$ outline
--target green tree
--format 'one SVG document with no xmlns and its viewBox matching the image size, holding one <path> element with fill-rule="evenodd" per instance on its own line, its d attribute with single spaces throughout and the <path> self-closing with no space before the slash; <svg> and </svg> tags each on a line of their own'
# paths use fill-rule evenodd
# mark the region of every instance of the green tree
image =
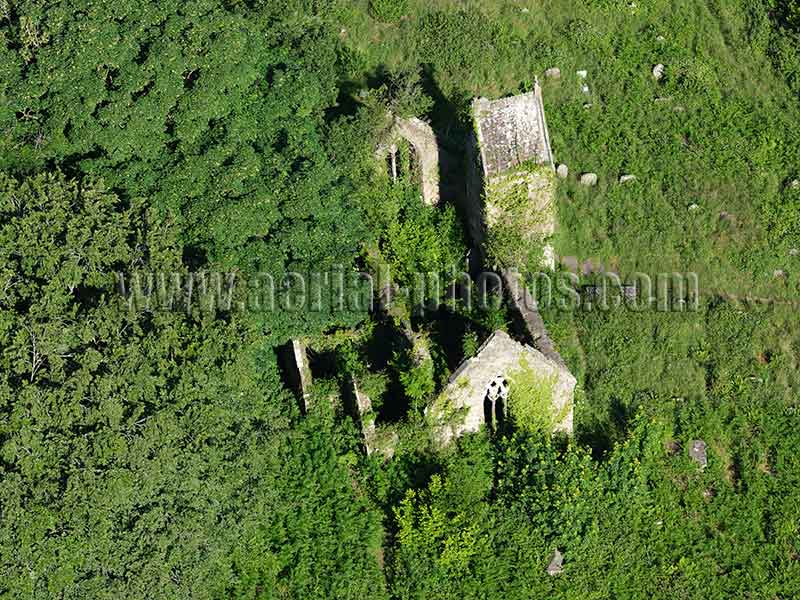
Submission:
<svg viewBox="0 0 800 600">
<path fill-rule="evenodd" d="M 7 597 L 139 598 L 144 597 L 364 597 L 368 592 L 381 597 L 382 579 L 375 552 L 382 539 L 377 514 L 354 491 L 349 470 L 338 461 L 331 420 L 311 420 L 294 432 L 289 427 L 297 409 L 280 382 L 276 361 L 259 328 L 245 315 L 161 310 L 132 311 L 116 289 L 115 272 L 152 259 L 154 268 L 179 268 L 183 251 L 168 221 L 153 220 L 139 203 L 126 204 L 96 180 L 72 182 L 55 173 L 21 181 L 0 176 L 0 458 L 0 595 Z"/>
</svg>

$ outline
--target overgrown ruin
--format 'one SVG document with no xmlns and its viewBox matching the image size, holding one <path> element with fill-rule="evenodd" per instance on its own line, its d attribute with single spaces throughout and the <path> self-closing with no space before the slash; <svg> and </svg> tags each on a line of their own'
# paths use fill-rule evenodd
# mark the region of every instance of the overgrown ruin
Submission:
<svg viewBox="0 0 800 600">
<path fill-rule="evenodd" d="M 510 305 L 522 326 L 518 336 L 533 345 L 520 342 L 502 330 L 493 331 L 474 354 L 462 362 L 439 395 L 424 410 L 434 444 L 445 445 L 464 434 L 478 431 L 484 424 L 491 432 L 500 430 L 508 418 L 516 422 L 521 414 L 533 412 L 546 431 L 571 433 L 573 428 L 573 398 L 576 381 L 551 341 L 531 293 L 524 284 L 525 273 L 554 265 L 554 253 L 549 243 L 556 227 L 554 194 L 556 181 L 541 93 L 538 81 L 533 92 L 499 100 L 476 99 L 473 104 L 475 131 L 467 145 L 471 168 L 467 184 L 465 213 L 468 231 L 483 263 L 498 270 Z M 424 202 L 432 207 L 439 202 L 439 151 L 433 129 L 421 120 L 392 117 L 375 155 L 381 162 L 388 158 L 389 176 L 398 177 L 397 146 L 405 139 L 419 174 Z M 351 405 L 348 411 L 362 430 L 365 452 L 391 458 L 399 439 L 392 422 L 382 422 L 358 376 L 353 375 L 343 392 Z M 432 361 L 425 338 L 415 333 L 408 316 L 387 304 L 381 304 L 408 352 L 415 369 Z M 294 340 L 291 349 L 304 410 L 307 410 L 312 368 L 303 343 Z M 518 390 L 517 406 L 510 405 Z"/>
<path fill-rule="evenodd" d="M 465 209 L 469 232 L 484 260 L 498 268 L 525 267 L 538 268 L 542 263 L 552 269 L 555 263 L 550 239 L 555 231 L 556 219 L 554 198 L 555 186 L 555 172 L 540 87 L 537 82 L 533 92 L 492 101 L 480 97 L 473 102 L 473 118 L 475 130 L 467 145 L 469 169 Z"/>
<path fill-rule="evenodd" d="M 451 398 L 451 407 L 468 409 L 464 424 L 451 429 L 453 437 L 474 430 L 484 414 L 484 400 L 480 392 L 497 379 L 510 384 L 510 378 L 504 373 L 522 354 L 533 358 L 532 367 L 544 375 L 557 373 L 559 383 L 554 389 L 552 408 L 556 414 L 566 410 L 565 416 L 555 425 L 555 430 L 572 433 L 572 407 L 575 382 L 549 336 L 535 300 L 525 284 L 525 271 L 542 267 L 553 269 L 556 256 L 549 241 L 556 228 L 554 164 L 540 88 L 537 81 L 534 92 L 493 101 L 481 98 L 472 102 L 475 131 L 468 144 L 472 172 L 467 185 L 467 216 L 470 232 L 485 261 L 491 261 L 500 269 L 508 299 L 524 328 L 525 336 L 535 347 L 520 345 L 501 332 L 496 332 L 472 361 L 466 361 L 454 374 L 444 395 Z M 532 247 L 541 249 L 541 255 L 530 257 L 525 252 Z M 492 415 L 485 413 L 484 422 Z"/>
<path fill-rule="evenodd" d="M 496 331 L 481 347 L 475 357 L 465 361 L 451 377 L 445 390 L 429 409 L 429 414 L 433 422 L 437 439 L 443 444 L 466 433 L 475 432 L 484 424 L 492 430 L 499 429 L 509 415 L 514 418 L 514 408 L 509 406 L 509 397 L 523 374 L 532 375 L 542 388 L 550 403 L 551 407 L 539 407 L 550 414 L 541 414 L 542 422 L 551 422 L 553 431 L 571 433 L 573 426 L 572 401 L 576 380 L 563 364 L 556 363 L 534 348 L 521 344 L 502 331 Z"/>
<path fill-rule="evenodd" d="M 376 154 L 378 159 L 382 161 L 388 156 L 392 178 L 396 180 L 398 176 L 398 167 L 397 160 L 398 148 L 397 144 L 399 140 L 404 140 L 410 144 L 417 167 L 419 171 L 420 183 L 423 201 L 430 206 L 438 204 L 440 196 L 439 183 L 439 148 L 434 132 L 429 124 L 417 118 L 407 119 L 390 115 L 391 123 L 382 139 Z"/>
</svg>

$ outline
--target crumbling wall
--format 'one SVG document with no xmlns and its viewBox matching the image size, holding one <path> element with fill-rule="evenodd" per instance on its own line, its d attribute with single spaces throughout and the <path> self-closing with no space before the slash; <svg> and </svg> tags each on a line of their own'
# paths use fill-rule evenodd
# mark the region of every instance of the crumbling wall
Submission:
<svg viewBox="0 0 800 600">
<path fill-rule="evenodd" d="M 508 172 L 525 163 L 531 162 L 537 164 L 553 166 L 553 161 L 540 87 L 537 81 L 534 91 L 529 93 L 491 101 L 485 98 L 478 98 L 473 103 L 473 114 L 483 170 L 486 179 Z"/>
<path fill-rule="evenodd" d="M 482 346 L 475 357 L 464 362 L 451 377 L 448 386 L 428 411 L 438 443 L 445 444 L 466 433 L 478 431 L 485 422 L 485 400 L 493 382 L 506 380 L 513 391 L 515 374 L 525 365 L 543 379 L 553 380 L 552 415 L 563 415 L 553 430 L 571 433 L 573 426 L 573 396 L 576 380 L 562 363 L 557 363 L 533 348 L 517 342 L 504 332 L 498 330 Z"/>
<path fill-rule="evenodd" d="M 427 204 L 432 206 L 438 204 L 440 196 L 439 183 L 439 147 L 434 133 L 429 124 L 417 118 L 405 119 L 398 117 L 393 117 L 392 122 L 377 151 L 377 156 L 381 161 L 391 152 L 398 139 L 403 139 L 409 142 L 414 149 L 419 165 L 423 201 Z"/>
<path fill-rule="evenodd" d="M 373 410 L 371 398 L 360 389 L 358 382 L 354 377 L 353 382 L 353 388 L 358 414 L 354 416 L 360 424 L 365 448 L 367 455 L 371 455 L 376 452 L 384 456 L 387 460 L 393 457 L 397 445 L 399 441 L 399 437 L 395 431 L 385 428 L 379 429 L 375 423 L 376 416 Z"/>
<path fill-rule="evenodd" d="M 309 410 L 309 401 L 312 382 L 312 376 L 307 355 L 307 348 L 305 343 L 295 338 L 292 342 L 292 349 L 296 367 L 299 374 L 299 378 L 304 410 Z"/>
<path fill-rule="evenodd" d="M 565 363 L 555 347 L 547 331 L 543 320 L 537 309 L 537 302 L 526 286 L 519 272 L 512 270 L 505 270 L 502 274 L 503 279 L 512 308 L 516 312 L 525 328 L 527 337 L 536 349 L 549 359 L 563 368 L 567 368 Z"/>
<path fill-rule="evenodd" d="M 468 174 L 465 211 L 469 234 L 481 250 L 482 258 L 487 258 L 493 265 L 503 267 L 536 268 L 541 264 L 553 268 L 554 252 L 548 241 L 556 229 L 555 173 L 540 88 L 537 81 L 534 92 L 491 101 L 480 97 L 473 102 L 474 133 L 468 139 Z"/>
</svg>

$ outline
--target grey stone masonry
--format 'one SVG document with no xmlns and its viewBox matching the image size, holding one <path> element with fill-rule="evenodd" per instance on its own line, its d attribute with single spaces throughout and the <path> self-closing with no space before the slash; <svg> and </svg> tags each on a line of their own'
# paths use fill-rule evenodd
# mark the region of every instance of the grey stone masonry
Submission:
<svg viewBox="0 0 800 600">
<path fill-rule="evenodd" d="M 507 288 L 509 299 L 513 308 L 523 321 L 529 339 L 537 350 L 549 359 L 563 368 L 567 368 L 562 358 L 558 352 L 549 336 L 535 300 L 518 272 L 509 268 L 502 273 L 503 279 Z"/>
<path fill-rule="evenodd" d="M 494 176 L 508 171 L 530 160 L 538 164 L 553 165 L 553 159 L 544 111 L 540 87 L 537 80 L 534 91 L 517 96 L 491 101 L 484 98 L 477 98 L 473 104 L 473 112 L 484 175 L 487 180 Z"/>
<path fill-rule="evenodd" d="M 576 380 L 564 366 L 553 361 L 534 348 L 521 344 L 502 331 L 496 331 L 481 347 L 475 357 L 464 362 L 451 377 L 447 386 L 440 397 L 427 411 L 429 417 L 433 418 L 434 430 L 440 444 L 446 444 L 465 433 L 478 431 L 483 424 L 490 426 L 504 419 L 505 403 L 509 390 L 513 390 L 515 375 L 524 367 L 530 369 L 544 380 L 553 379 L 552 415 L 563 416 L 554 429 L 571 434 L 573 426 L 573 412 L 572 401 Z"/>
<path fill-rule="evenodd" d="M 302 395 L 303 407 L 305 411 L 309 410 L 310 391 L 312 386 L 312 376 L 308 359 L 306 344 L 300 340 L 294 339 L 292 342 L 292 350 L 295 363 L 299 378 L 300 386 Z"/>
<path fill-rule="evenodd" d="M 377 151 L 377 158 L 382 159 L 391 153 L 396 152 L 395 142 L 399 139 L 405 139 L 414 149 L 419 163 L 423 201 L 427 204 L 432 206 L 438 204 L 440 195 L 439 184 L 439 148 L 434 132 L 428 123 L 416 118 L 406 119 L 398 117 L 390 117 L 391 124 Z"/>
</svg>

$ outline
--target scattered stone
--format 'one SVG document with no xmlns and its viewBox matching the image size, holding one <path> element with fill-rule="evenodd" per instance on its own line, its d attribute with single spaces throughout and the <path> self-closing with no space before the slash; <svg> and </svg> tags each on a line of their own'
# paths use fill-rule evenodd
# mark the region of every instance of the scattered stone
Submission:
<svg viewBox="0 0 800 600">
<path fill-rule="evenodd" d="M 577 70 L 576 73 L 580 79 L 586 79 L 588 76 L 588 71 L 586 70 Z"/>
<path fill-rule="evenodd" d="M 783 269 L 778 269 L 773 272 L 773 277 L 777 279 L 785 279 L 786 277 L 786 273 Z"/>
<path fill-rule="evenodd" d="M 522 13 L 526 14 L 530 12 L 528 8 L 522 8 L 521 11 Z"/>
<path fill-rule="evenodd" d="M 584 109 L 587 110 L 591 109 L 593 105 L 592 103 L 585 103 L 583 106 Z"/>
<path fill-rule="evenodd" d="M 760 461 L 757 465 L 757 469 L 762 473 L 769 476 L 774 477 L 775 473 L 770 465 L 769 456 L 765 453 L 762 457 Z"/>
<path fill-rule="evenodd" d="M 800 189 L 800 180 L 796 179 L 791 182 L 790 187 L 793 189 Z"/>
<path fill-rule="evenodd" d="M 547 573 L 551 576 L 555 576 L 561 574 L 563 571 L 563 554 L 557 549 L 556 549 L 551 559 L 547 568 Z"/>
<path fill-rule="evenodd" d="M 605 272 L 605 268 L 603 264 L 599 261 L 595 262 L 590 258 L 583 262 L 581 267 L 583 276 L 587 276 L 593 274 L 601 274 Z"/>
<path fill-rule="evenodd" d="M 713 498 L 716 494 L 715 490 L 712 488 L 708 488 L 703 491 L 703 496 L 705 500 L 709 500 Z"/>
<path fill-rule="evenodd" d="M 673 456 L 679 453 L 681 449 L 681 445 L 678 441 L 674 440 L 669 440 L 664 443 L 665 450 L 668 454 Z"/>
<path fill-rule="evenodd" d="M 582 92 L 587 95 L 590 94 L 590 89 L 588 85 L 587 84 L 583 84 L 581 88 Z"/>
<path fill-rule="evenodd" d="M 653 72 L 653 77 L 657 80 L 659 80 L 663 79 L 665 72 L 665 66 L 662 64 L 657 64 L 653 69 L 652 74 Z"/>
<path fill-rule="evenodd" d="M 561 179 L 565 179 L 568 177 L 569 173 L 569 169 L 567 165 L 562 163 L 558 165 L 557 170 L 557 174 Z"/>
<path fill-rule="evenodd" d="M 690 458 L 700 465 L 700 467 L 704 469 L 707 465 L 707 460 L 706 443 L 701 439 L 691 441 L 689 452 Z"/>
<path fill-rule="evenodd" d="M 690 205 L 689 205 L 688 209 L 690 212 L 694 212 L 698 210 L 699 210 L 700 206 L 698 204 L 694 203 Z"/>
<path fill-rule="evenodd" d="M 656 41 L 663 43 L 666 39 L 663 35 L 659 35 L 658 37 L 657 35 Z"/>
<path fill-rule="evenodd" d="M 681 105 L 680 105 L 673 107 L 673 111 L 677 113 L 681 113 L 685 111 L 685 107 Z"/>
<path fill-rule="evenodd" d="M 578 270 L 578 258 L 574 256 L 563 256 L 560 260 L 562 266 L 567 270 L 573 273 L 577 274 Z"/>
<path fill-rule="evenodd" d="M 557 67 L 546 69 L 545 74 L 545 78 L 556 79 L 561 79 L 561 70 Z"/>
<path fill-rule="evenodd" d="M 636 285 L 622 285 L 621 288 L 622 295 L 625 300 L 632 301 L 638 299 L 638 289 Z"/>
<path fill-rule="evenodd" d="M 800 256 L 800 249 L 796 248 L 791 248 L 788 253 L 789 253 L 789 256 L 794 257 Z"/>
<path fill-rule="evenodd" d="M 637 177 L 635 175 L 625 174 L 620 177 L 619 182 L 621 184 L 625 184 L 629 182 L 637 181 Z"/>
<path fill-rule="evenodd" d="M 655 99 L 655 103 L 659 104 L 671 102 L 673 98 L 670 96 L 666 96 L 668 97 L 659 97 Z"/>
<path fill-rule="evenodd" d="M 543 248 L 542 255 L 542 265 L 549 271 L 554 271 L 556 266 L 556 257 L 555 248 L 550 244 L 545 244 Z"/>
<path fill-rule="evenodd" d="M 595 173 L 583 173 L 580 177 L 580 183 L 585 186 L 590 187 L 596 186 L 598 182 L 598 175 Z"/>
</svg>

